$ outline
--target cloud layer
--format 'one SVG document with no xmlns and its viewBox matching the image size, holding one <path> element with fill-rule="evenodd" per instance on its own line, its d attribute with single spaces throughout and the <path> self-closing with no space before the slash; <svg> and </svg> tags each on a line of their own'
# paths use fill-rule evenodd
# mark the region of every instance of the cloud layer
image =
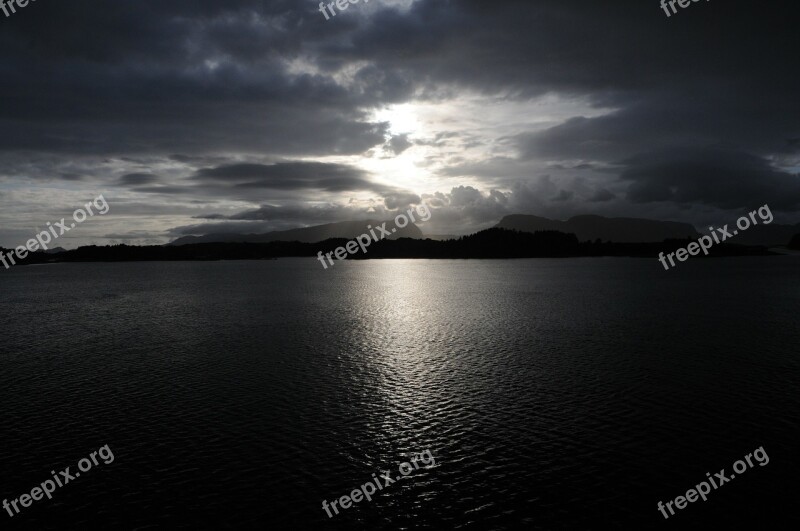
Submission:
<svg viewBox="0 0 800 531">
<path fill-rule="evenodd" d="M 494 224 L 505 213 L 529 213 L 561 218 L 580 213 L 633 215 L 702 223 L 769 202 L 781 222 L 797 222 L 800 193 L 800 73 L 797 68 L 796 2 L 702 2 L 667 19 L 657 2 L 568 0 L 388 0 L 357 5 L 327 22 L 315 3 L 284 0 L 191 1 L 84 2 L 39 2 L 4 21 L 0 39 L 0 77 L 5 95 L 0 114 L 0 244 L 14 245 L 36 227 L 103 191 L 123 214 L 83 228 L 75 243 L 118 241 L 162 241 L 184 231 L 231 229 L 269 230 L 385 214 L 426 199 L 435 209 L 429 232 L 466 232 Z"/>
</svg>

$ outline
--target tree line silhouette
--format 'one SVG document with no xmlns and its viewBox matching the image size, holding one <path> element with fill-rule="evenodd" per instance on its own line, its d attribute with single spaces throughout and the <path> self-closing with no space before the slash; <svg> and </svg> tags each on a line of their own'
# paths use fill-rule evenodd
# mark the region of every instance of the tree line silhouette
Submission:
<svg viewBox="0 0 800 531">
<path fill-rule="evenodd" d="M 555 231 L 523 232 L 498 228 L 491 228 L 471 235 L 449 240 L 413 239 L 384 240 L 372 243 L 365 254 L 360 251 L 350 259 L 413 258 L 495 259 L 516 258 L 619 256 L 623 257 L 655 257 L 661 252 L 670 253 L 694 240 L 668 240 L 658 243 L 620 243 L 596 241 L 581 243 L 575 235 Z M 25 265 L 49 263 L 76 262 L 194 261 L 277 259 L 281 257 L 316 257 L 320 251 L 325 254 L 345 245 L 349 239 L 330 239 L 317 243 L 286 242 L 252 243 L 205 243 L 174 246 L 134 246 L 122 244 L 103 246 L 85 246 L 77 249 L 50 254 L 42 252 L 32 253 L 18 263 Z M 716 256 L 772 255 L 765 247 L 740 245 L 723 243 L 712 247 L 710 254 Z M 800 234 L 791 241 L 794 248 L 800 248 Z"/>
</svg>

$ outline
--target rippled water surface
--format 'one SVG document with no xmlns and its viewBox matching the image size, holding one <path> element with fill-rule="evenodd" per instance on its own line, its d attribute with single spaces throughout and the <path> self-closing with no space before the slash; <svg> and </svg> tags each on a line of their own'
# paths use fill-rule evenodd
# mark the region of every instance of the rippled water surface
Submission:
<svg viewBox="0 0 800 531">
<path fill-rule="evenodd" d="M 800 422 L 800 257 L 691 260 L 666 273 L 655 259 L 588 259 L 499 261 L 395 260 L 338 263 L 326 272 L 315 260 L 197 263 L 70 264 L 0 270 L 2 441 L 0 445 L 0 497 L 14 499 L 107 443 L 115 455 L 114 463 L 99 465 L 12 518 L 0 512 L 5 528 L 36 529 L 591 529 L 794 529 L 797 523 Z M 665 521 L 655 505 L 673 499 L 762 445 L 770 458 Z M 352 490 L 429 448 L 435 460 L 329 520 L 322 506 Z"/>
</svg>

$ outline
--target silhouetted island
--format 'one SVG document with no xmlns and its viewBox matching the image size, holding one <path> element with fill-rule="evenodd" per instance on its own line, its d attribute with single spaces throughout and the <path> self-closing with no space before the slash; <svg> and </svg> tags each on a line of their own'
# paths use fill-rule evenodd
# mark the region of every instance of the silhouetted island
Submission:
<svg viewBox="0 0 800 531">
<path fill-rule="evenodd" d="M 562 257 L 597 257 L 606 256 L 629 257 L 656 257 L 661 252 L 668 253 L 687 246 L 693 239 L 672 239 L 654 243 L 620 243 L 596 241 L 580 242 L 576 235 L 553 231 L 524 232 L 497 228 L 491 228 L 472 235 L 444 241 L 405 238 L 374 242 L 365 253 L 352 254 L 352 259 L 417 258 L 442 259 L 446 258 L 467 259 L 496 259 Z M 22 265 L 73 262 L 188 261 L 245 260 L 259 260 L 283 257 L 317 257 L 320 252 L 325 254 L 345 245 L 350 240 L 338 238 L 315 243 L 295 242 L 241 243 L 203 243 L 182 245 L 142 246 L 117 245 L 103 246 L 87 246 L 72 250 L 53 253 L 37 252 L 18 262 Z M 710 256 L 753 256 L 774 254 L 765 247 L 721 244 L 711 248 Z"/>
</svg>

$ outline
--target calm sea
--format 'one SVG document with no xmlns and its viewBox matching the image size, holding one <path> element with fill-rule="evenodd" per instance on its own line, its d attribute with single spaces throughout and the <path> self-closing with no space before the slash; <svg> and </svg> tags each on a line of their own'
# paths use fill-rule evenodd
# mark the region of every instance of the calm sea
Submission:
<svg viewBox="0 0 800 531">
<path fill-rule="evenodd" d="M 584 259 L 496 261 L 402 260 L 344 262 L 326 271 L 312 258 L 251 262 L 68 264 L 0 270 L 0 405 L 0 498 L 16 499 L 64 468 L 108 444 L 115 462 L 97 466 L 13 517 L 0 511 L 4 529 L 567 529 L 797 529 L 800 425 L 800 257 L 693 259 L 666 273 L 656 259 Z M 329 519 L 321 505 L 349 492 L 428 449 L 436 460 L 382 490 L 371 502 L 363 501 Z M 769 458 L 666 520 L 657 509 L 714 474 L 762 446 Z"/>
</svg>

